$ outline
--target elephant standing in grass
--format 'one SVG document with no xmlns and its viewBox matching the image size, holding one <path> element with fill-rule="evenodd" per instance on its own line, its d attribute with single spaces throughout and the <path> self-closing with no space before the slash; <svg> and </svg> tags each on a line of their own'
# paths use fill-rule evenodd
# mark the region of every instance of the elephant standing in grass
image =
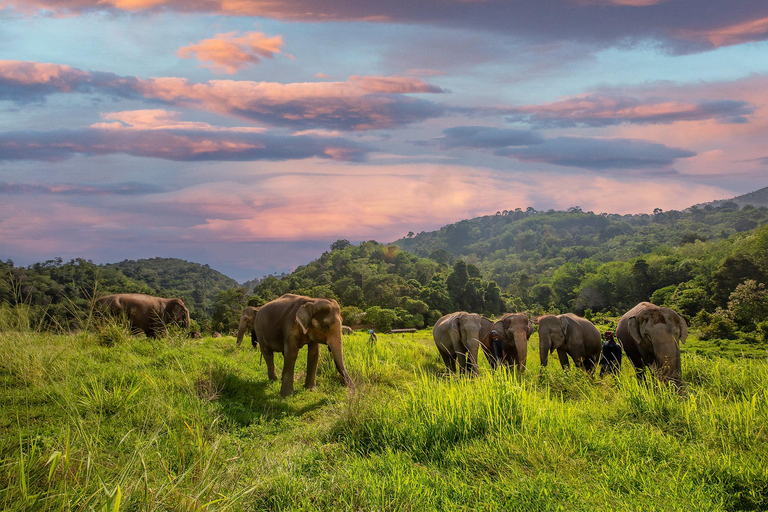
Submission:
<svg viewBox="0 0 768 512">
<path fill-rule="evenodd" d="M 254 326 L 255 317 L 257 312 L 260 308 L 248 306 L 244 310 L 240 318 L 236 344 L 239 348 L 241 344 L 245 333 L 250 331 L 251 337 L 251 342 L 253 347 L 257 347 L 257 338 Z"/>
<path fill-rule="evenodd" d="M 273 352 L 281 352 L 284 357 L 284 366 L 282 372 L 282 381 L 280 394 L 285 397 L 293 394 L 294 369 L 299 350 L 306 344 L 308 348 L 307 369 L 305 388 L 314 389 L 319 358 L 319 344 L 326 344 L 331 353 L 337 369 L 347 386 L 354 389 L 354 385 L 344 365 L 342 350 L 341 318 L 339 305 L 335 300 L 314 298 L 290 294 L 286 294 L 260 307 L 255 318 L 255 330 L 260 348 L 267 365 L 269 380 L 276 380 Z"/>
<path fill-rule="evenodd" d="M 475 313 L 469 313 L 461 311 L 449 314 L 444 316 L 437 321 L 433 329 L 433 337 L 440 354 L 449 372 L 456 373 L 456 361 L 458 360 L 460 372 L 478 373 L 478 352 L 481 345 L 491 365 L 495 367 L 495 360 L 492 358 L 489 337 L 493 324 L 491 320 Z"/>
<path fill-rule="evenodd" d="M 518 372 L 524 371 L 527 361 L 527 347 L 528 341 L 534 330 L 534 326 L 526 313 L 508 313 L 503 316 L 493 325 L 493 329 L 497 332 L 504 342 L 504 353 L 502 361 L 508 367 L 516 366 Z"/>
<path fill-rule="evenodd" d="M 674 383 L 679 389 L 682 385 L 680 346 L 687 337 L 687 324 L 685 319 L 675 311 L 669 308 L 657 306 L 648 302 L 641 302 L 621 317 L 617 326 L 616 334 L 627 356 L 635 367 L 638 377 L 642 377 L 646 366 L 652 366 L 658 371 L 663 381 Z"/>
<path fill-rule="evenodd" d="M 169 299 L 161 298 L 143 294 L 128 293 L 107 295 L 96 300 L 97 307 L 116 315 L 125 314 L 132 328 L 144 331 L 147 337 L 156 337 L 158 333 L 170 325 L 176 324 L 188 329 L 190 325 L 190 319 L 189 312 L 182 300 L 177 298 Z"/>
<path fill-rule="evenodd" d="M 567 369 L 569 364 L 568 357 L 569 355 L 576 366 L 591 372 L 599 361 L 602 344 L 600 331 L 588 320 L 570 313 L 559 315 L 546 315 L 538 318 L 539 331 L 539 347 L 541 367 L 546 368 L 549 354 L 556 350 L 563 369 Z"/>
</svg>

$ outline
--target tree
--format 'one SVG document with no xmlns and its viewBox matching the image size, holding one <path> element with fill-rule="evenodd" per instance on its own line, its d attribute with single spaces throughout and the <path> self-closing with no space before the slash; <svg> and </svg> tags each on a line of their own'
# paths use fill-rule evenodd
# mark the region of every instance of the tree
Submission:
<svg viewBox="0 0 768 512">
<path fill-rule="evenodd" d="M 757 324 L 768 318 L 768 290 L 763 283 L 759 283 L 754 280 L 747 280 L 737 286 L 735 290 L 730 294 L 728 304 L 728 315 L 741 327 L 751 331 L 755 329 Z"/>
<path fill-rule="evenodd" d="M 336 241 L 330 246 L 331 251 L 337 251 L 346 249 L 347 247 L 351 247 L 352 245 L 349 241 L 349 240 L 344 239 L 340 239 Z"/>
<path fill-rule="evenodd" d="M 231 330 L 237 329 L 242 312 L 247 303 L 247 297 L 246 290 L 242 288 L 234 288 L 229 290 L 220 291 L 214 304 L 214 309 L 212 317 L 212 328 L 218 331 L 227 332 Z"/>
</svg>

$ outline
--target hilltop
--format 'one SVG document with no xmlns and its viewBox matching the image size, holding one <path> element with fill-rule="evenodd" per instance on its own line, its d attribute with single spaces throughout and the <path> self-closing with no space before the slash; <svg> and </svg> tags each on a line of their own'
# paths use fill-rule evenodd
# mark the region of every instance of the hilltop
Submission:
<svg viewBox="0 0 768 512">
<path fill-rule="evenodd" d="M 765 206 L 763 207 L 768 207 L 768 186 L 761 189 L 729 199 L 718 200 L 697 205 L 699 207 L 704 207 L 707 205 L 714 207 L 719 207 L 726 203 L 734 203 L 740 207 L 743 207 L 749 205 L 756 207 Z"/>
</svg>

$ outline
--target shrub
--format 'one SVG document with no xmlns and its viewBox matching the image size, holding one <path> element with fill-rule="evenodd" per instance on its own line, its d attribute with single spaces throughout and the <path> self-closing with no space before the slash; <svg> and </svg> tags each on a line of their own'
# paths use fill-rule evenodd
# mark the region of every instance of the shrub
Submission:
<svg viewBox="0 0 768 512">
<path fill-rule="evenodd" d="M 732 320 L 721 314 L 713 314 L 709 323 L 700 328 L 700 338 L 705 340 L 716 339 L 735 339 L 736 337 L 737 326 Z"/>
</svg>

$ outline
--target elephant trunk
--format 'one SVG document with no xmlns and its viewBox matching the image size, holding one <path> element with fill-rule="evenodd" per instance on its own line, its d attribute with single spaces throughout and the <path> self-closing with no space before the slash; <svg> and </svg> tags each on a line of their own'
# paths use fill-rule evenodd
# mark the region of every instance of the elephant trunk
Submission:
<svg viewBox="0 0 768 512">
<path fill-rule="evenodd" d="M 191 325 L 191 321 L 190 316 L 188 309 L 185 308 L 184 313 L 183 327 L 188 329 Z"/>
<path fill-rule="evenodd" d="M 548 332 L 540 329 L 539 334 L 540 339 L 539 344 L 539 348 L 541 368 L 545 368 L 547 366 L 549 354 L 552 348 L 552 344 Z"/>
<path fill-rule="evenodd" d="M 246 319 L 241 319 L 239 325 L 237 336 L 236 346 L 240 346 L 247 328 L 247 321 L 244 320 Z"/>
<path fill-rule="evenodd" d="M 475 332 L 476 333 L 467 333 L 467 339 L 468 349 L 467 354 L 468 358 L 467 363 L 467 369 L 470 373 L 475 374 L 479 373 L 478 358 L 481 342 L 479 338 L 479 333 Z"/>
<path fill-rule="evenodd" d="M 355 388 L 354 384 L 345 367 L 343 359 L 342 348 L 341 333 L 339 329 L 338 337 L 334 335 L 330 336 L 326 341 L 327 345 L 332 356 L 337 370 L 344 380 L 346 386 L 350 388 L 353 392 Z"/>
<path fill-rule="evenodd" d="M 518 371 L 524 371 L 527 363 L 527 345 L 528 339 L 525 332 L 519 331 L 514 333 L 514 341 L 518 356 Z"/>
</svg>

